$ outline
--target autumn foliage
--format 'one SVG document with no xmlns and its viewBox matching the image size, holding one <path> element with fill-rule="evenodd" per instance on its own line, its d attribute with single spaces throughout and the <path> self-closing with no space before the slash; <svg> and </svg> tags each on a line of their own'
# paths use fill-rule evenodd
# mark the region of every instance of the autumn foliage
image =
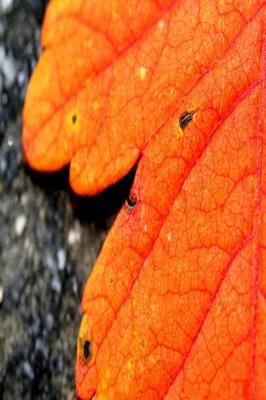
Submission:
<svg viewBox="0 0 266 400">
<path fill-rule="evenodd" d="M 108 400 L 266 400 L 266 146 L 265 142 L 266 46 L 266 0 L 260 0 L 53 0 L 48 7 L 42 33 L 43 53 L 30 83 L 25 103 L 23 141 L 25 156 L 32 167 L 41 171 L 54 171 L 70 163 L 70 184 L 78 194 L 92 195 L 121 179 L 138 160 L 137 172 L 129 198 L 115 221 L 85 288 L 82 304 L 83 316 L 78 341 L 76 376 L 77 392 L 81 399 Z"/>
</svg>

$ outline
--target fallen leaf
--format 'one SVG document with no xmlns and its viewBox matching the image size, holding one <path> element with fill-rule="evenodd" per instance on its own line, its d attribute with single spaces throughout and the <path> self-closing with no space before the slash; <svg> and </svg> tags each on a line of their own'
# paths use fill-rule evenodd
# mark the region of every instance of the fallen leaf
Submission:
<svg viewBox="0 0 266 400">
<path fill-rule="evenodd" d="M 82 307 L 84 313 L 79 335 L 76 375 L 77 392 L 81 399 L 108 400 L 145 400 L 266 399 L 266 285 L 265 250 L 266 242 L 265 103 L 266 77 L 266 41 L 265 34 L 266 2 L 261 0 L 223 1 L 216 0 L 152 1 L 54 1 L 50 4 L 44 25 L 43 42 L 46 49 L 33 76 L 27 95 L 24 118 L 24 147 L 27 159 L 34 168 L 51 171 L 71 162 L 70 173 L 71 184 L 78 193 L 93 194 L 118 180 L 140 159 L 131 193 L 111 230 L 85 288 Z"/>
</svg>

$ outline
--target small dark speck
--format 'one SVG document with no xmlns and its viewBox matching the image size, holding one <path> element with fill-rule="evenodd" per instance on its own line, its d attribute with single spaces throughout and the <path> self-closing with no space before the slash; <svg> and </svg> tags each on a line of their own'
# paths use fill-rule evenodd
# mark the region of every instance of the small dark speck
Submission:
<svg viewBox="0 0 266 400">
<path fill-rule="evenodd" d="M 73 124 L 75 124 L 77 120 L 77 115 L 75 114 L 73 115 L 72 116 L 72 120 Z"/>
<path fill-rule="evenodd" d="M 195 111 L 189 111 L 191 112 L 186 112 L 182 113 L 179 119 L 179 124 L 181 129 L 187 128 L 185 127 L 193 120 L 194 112 Z"/>
<path fill-rule="evenodd" d="M 83 353 L 86 360 L 87 359 L 90 357 L 90 347 L 91 345 L 89 341 L 87 339 L 84 343 L 83 349 Z"/>
</svg>

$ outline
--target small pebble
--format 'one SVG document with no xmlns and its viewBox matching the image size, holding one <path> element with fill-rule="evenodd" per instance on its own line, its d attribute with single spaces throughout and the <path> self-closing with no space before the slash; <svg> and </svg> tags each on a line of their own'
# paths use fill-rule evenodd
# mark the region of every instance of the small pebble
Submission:
<svg viewBox="0 0 266 400">
<path fill-rule="evenodd" d="M 55 268 L 55 262 L 51 254 L 48 254 L 45 258 L 45 263 L 50 270 L 54 270 Z"/>
<path fill-rule="evenodd" d="M 66 265 L 66 253 L 64 249 L 60 249 L 57 251 L 57 255 L 58 265 L 59 270 L 64 270 L 64 269 Z"/>
<path fill-rule="evenodd" d="M 7 167 L 7 163 L 6 159 L 2 158 L 0 158 L 0 172 L 2 172 L 2 173 L 6 171 Z"/>
<path fill-rule="evenodd" d="M 78 293 L 78 286 L 76 278 L 73 278 L 72 281 L 72 289 L 76 296 Z"/>
<path fill-rule="evenodd" d="M 11 10 L 11 8 L 13 4 L 13 0 L 0 0 L 0 8 L 3 12 L 7 12 L 10 8 Z"/>
<path fill-rule="evenodd" d="M 4 290 L 3 286 L 0 286 L 0 306 L 3 302 L 4 298 Z"/>
<path fill-rule="evenodd" d="M 12 138 L 9 138 L 7 144 L 8 142 L 8 146 L 11 147 L 13 146 L 14 142 Z"/>
<path fill-rule="evenodd" d="M 18 216 L 15 221 L 15 233 L 17 237 L 20 237 L 23 233 L 25 229 L 27 221 L 26 215 L 22 214 Z"/>
<path fill-rule="evenodd" d="M 61 293 L 62 285 L 58 277 L 54 277 L 52 280 L 51 285 L 52 291 L 53 289 L 56 293 L 60 294 Z"/>
<path fill-rule="evenodd" d="M 73 228 L 75 229 L 70 229 L 68 233 L 67 241 L 70 246 L 71 246 L 79 242 L 81 237 L 79 228 L 77 227 Z"/>
<path fill-rule="evenodd" d="M 22 365 L 23 371 L 27 377 L 31 380 L 35 379 L 34 378 L 34 373 L 33 369 L 31 365 L 28 361 L 24 361 Z"/>
<path fill-rule="evenodd" d="M 48 331 L 51 331 L 53 329 L 54 323 L 54 318 L 52 314 L 50 312 L 46 317 L 46 327 Z"/>
<path fill-rule="evenodd" d="M 11 56 L 7 55 L 3 46 L 0 46 L 0 69 L 1 73 L 4 77 L 4 80 L 7 87 L 10 88 L 14 82 L 17 74 L 16 67 L 14 60 Z"/>
</svg>

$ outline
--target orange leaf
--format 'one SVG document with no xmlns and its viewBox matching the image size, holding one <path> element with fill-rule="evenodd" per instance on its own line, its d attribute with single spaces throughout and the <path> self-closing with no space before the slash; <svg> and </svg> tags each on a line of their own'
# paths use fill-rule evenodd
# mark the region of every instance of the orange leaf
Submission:
<svg viewBox="0 0 266 400">
<path fill-rule="evenodd" d="M 32 79 L 25 106 L 24 145 L 26 156 L 33 168 L 51 171 L 71 162 L 70 177 L 72 186 L 78 193 L 93 194 L 120 178 L 140 159 L 131 195 L 113 226 L 85 288 L 83 300 L 83 317 L 79 335 L 76 376 L 78 394 L 82 399 L 107 400 L 142 400 L 266 399 L 266 217 L 266 165 L 264 136 L 265 132 L 266 48 L 265 28 L 266 0 L 215 1 L 211 0 L 141 1 L 53 0 L 50 5 L 44 25 L 43 42 L 46 48 Z"/>
</svg>

